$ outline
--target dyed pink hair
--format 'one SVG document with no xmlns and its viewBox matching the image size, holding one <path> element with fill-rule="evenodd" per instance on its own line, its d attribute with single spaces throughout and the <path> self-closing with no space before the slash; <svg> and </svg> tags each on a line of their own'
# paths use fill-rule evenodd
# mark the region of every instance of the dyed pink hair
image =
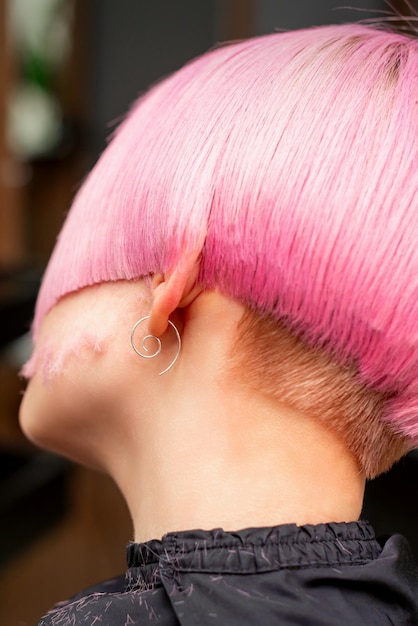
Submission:
<svg viewBox="0 0 418 626">
<path fill-rule="evenodd" d="M 35 334 L 45 314 L 64 295 L 101 282 L 135 278 L 172 269 L 185 251 L 201 250 L 200 283 L 208 289 L 216 287 L 250 307 L 282 319 L 313 345 L 327 348 L 343 363 L 355 364 L 364 383 L 391 396 L 385 417 L 396 432 L 418 443 L 418 375 L 417 352 L 418 322 L 418 42 L 405 36 L 357 25 L 344 25 L 270 35 L 217 49 L 194 61 L 153 89 L 135 105 L 79 192 L 53 254 L 39 296 L 34 326 Z"/>
</svg>

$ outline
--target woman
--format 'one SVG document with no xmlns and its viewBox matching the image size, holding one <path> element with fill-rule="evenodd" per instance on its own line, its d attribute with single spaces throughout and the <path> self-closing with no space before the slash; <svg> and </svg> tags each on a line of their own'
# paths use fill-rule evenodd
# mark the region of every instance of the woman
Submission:
<svg viewBox="0 0 418 626">
<path fill-rule="evenodd" d="M 255 624 L 418 624 L 418 573 L 405 540 L 397 536 L 379 544 L 367 522 L 359 521 L 365 481 L 387 469 L 418 442 L 417 284 L 418 178 L 418 41 L 402 35 L 351 25 L 271 35 L 216 49 L 154 87 L 134 107 L 79 192 L 53 254 L 39 296 L 34 325 L 36 349 L 24 372 L 31 378 L 21 409 L 22 428 L 35 443 L 110 474 L 123 492 L 132 515 L 135 537 L 128 549 L 129 568 L 126 577 L 85 592 L 49 613 L 39 624 L 106 624 Z"/>
</svg>

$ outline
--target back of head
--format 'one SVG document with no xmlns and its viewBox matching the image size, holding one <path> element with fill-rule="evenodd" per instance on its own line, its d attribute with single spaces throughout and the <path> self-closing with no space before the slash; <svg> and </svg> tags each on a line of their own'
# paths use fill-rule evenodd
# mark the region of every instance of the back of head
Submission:
<svg viewBox="0 0 418 626">
<path fill-rule="evenodd" d="M 250 358 L 257 384 L 265 384 L 267 392 L 282 394 L 287 374 L 266 350 L 285 351 L 289 368 L 296 374 L 288 402 L 314 398 L 305 407 L 320 419 L 331 420 L 370 477 L 380 472 L 418 442 L 418 254 L 416 240 L 418 221 L 418 40 L 354 24 L 270 35 L 216 49 L 193 62 L 149 91 L 134 107 L 78 194 L 55 250 L 41 290 L 35 322 L 35 332 L 45 314 L 62 296 L 98 282 L 137 278 L 172 269 L 186 252 L 201 254 L 199 282 L 207 289 L 216 288 L 246 305 L 251 312 L 243 336 L 246 354 L 250 354 L 255 335 L 262 330 L 261 352 Z M 307 384 L 301 392 L 300 373 Z M 331 398 L 326 407 L 321 397 Z"/>
</svg>

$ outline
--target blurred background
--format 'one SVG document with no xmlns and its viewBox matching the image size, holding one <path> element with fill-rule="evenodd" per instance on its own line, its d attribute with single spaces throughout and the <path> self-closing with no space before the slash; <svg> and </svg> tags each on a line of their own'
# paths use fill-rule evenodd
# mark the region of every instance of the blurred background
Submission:
<svg viewBox="0 0 418 626">
<path fill-rule="evenodd" d="M 129 516 L 117 490 L 107 478 L 77 467 L 55 456 L 33 449 L 19 432 L 17 416 L 22 387 L 17 373 L 30 351 L 28 333 L 39 281 L 57 234 L 79 184 L 105 146 L 107 136 L 133 100 L 152 83 L 219 42 L 283 29 L 384 17 L 397 11 L 406 18 L 417 10 L 417 1 L 350 0 L 351 9 L 343 8 L 339 0 L 167 0 L 0 0 L 0 624 L 6 626 L 30 626 L 56 602 L 91 584 L 125 570 L 124 549 L 132 534 Z M 418 557 L 418 509 L 413 496 L 418 476 L 418 460 L 414 452 L 386 475 L 368 486 L 363 516 L 372 520 L 379 534 L 400 531 L 408 536 Z"/>
</svg>

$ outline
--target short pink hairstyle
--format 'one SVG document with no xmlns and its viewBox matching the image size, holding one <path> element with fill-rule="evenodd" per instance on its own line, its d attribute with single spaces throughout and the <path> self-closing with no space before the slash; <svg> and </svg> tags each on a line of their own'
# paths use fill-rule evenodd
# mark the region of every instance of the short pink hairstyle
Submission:
<svg viewBox="0 0 418 626">
<path fill-rule="evenodd" d="M 327 350 L 343 364 L 354 364 L 365 384 L 389 397 L 383 418 L 395 433 L 418 445 L 418 243 L 418 41 L 403 35 L 357 25 L 343 25 L 269 35 L 219 48 L 192 62 L 150 90 L 135 105 L 80 190 L 58 240 L 40 292 L 34 324 L 35 333 L 48 310 L 65 295 L 100 282 L 133 279 L 172 269 L 185 252 L 201 251 L 200 283 L 207 289 L 216 288 L 257 311 L 283 321 L 310 344 Z"/>
</svg>

